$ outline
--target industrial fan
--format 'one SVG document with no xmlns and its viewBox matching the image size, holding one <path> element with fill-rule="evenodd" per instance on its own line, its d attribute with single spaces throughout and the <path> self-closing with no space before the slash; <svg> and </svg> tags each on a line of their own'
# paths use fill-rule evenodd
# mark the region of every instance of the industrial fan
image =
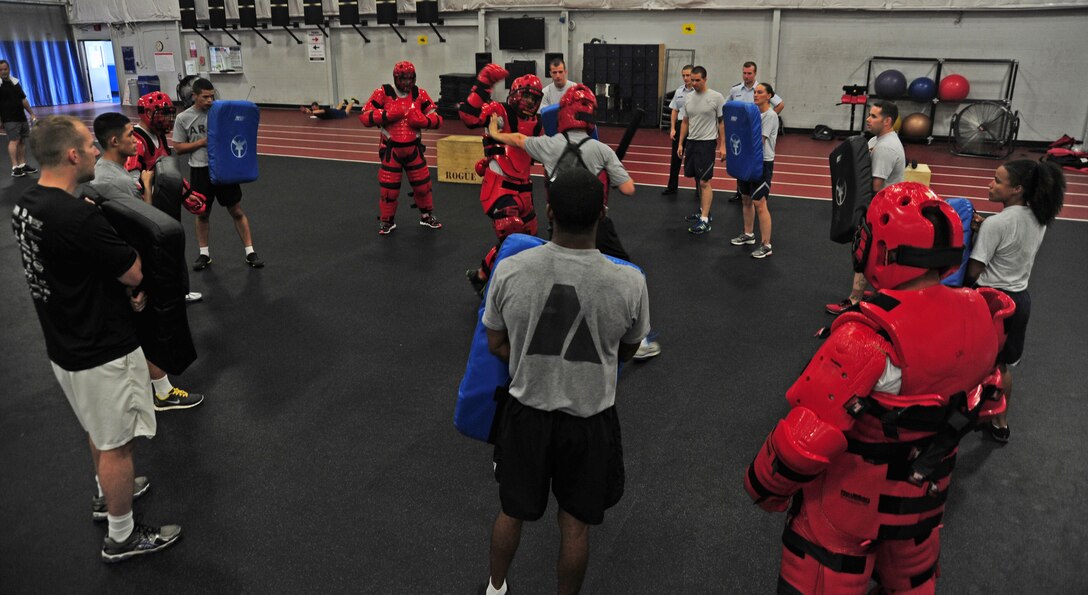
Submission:
<svg viewBox="0 0 1088 595">
<path fill-rule="evenodd" d="M 1003 159 L 1012 153 L 1018 133 L 1020 119 L 1019 112 L 1014 112 L 1004 105 L 996 102 L 981 102 L 967 105 L 951 118 L 949 137 L 952 145 L 952 152 L 957 155 L 978 156 L 996 159 Z"/>
</svg>

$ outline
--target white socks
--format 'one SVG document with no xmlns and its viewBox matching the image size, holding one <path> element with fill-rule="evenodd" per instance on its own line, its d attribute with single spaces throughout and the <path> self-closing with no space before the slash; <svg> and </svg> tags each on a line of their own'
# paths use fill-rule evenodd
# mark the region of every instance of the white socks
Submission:
<svg viewBox="0 0 1088 595">
<path fill-rule="evenodd" d="M 255 251 L 252 245 L 245 247 L 245 253 L 248 257 L 248 255 L 254 253 Z"/>
<path fill-rule="evenodd" d="M 201 255 L 209 256 L 210 258 L 210 247 L 206 246 L 204 247 L 200 247 L 199 250 Z"/>
<path fill-rule="evenodd" d="M 96 473 L 95 478 L 97 490 L 97 497 L 102 498 L 104 495 L 101 488 L 98 475 Z"/>
<path fill-rule="evenodd" d="M 164 375 L 161 379 L 152 379 L 151 381 L 153 385 L 155 395 L 166 397 L 174 387 L 170 381 L 168 375 Z"/>
<path fill-rule="evenodd" d="M 120 543 L 128 539 L 133 530 L 134 526 L 132 511 L 118 517 L 107 515 L 108 525 L 108 536 L 115 542 Z"/>
<path fill-rule="evenodd" d="M 486 595 L 505 595 L 507 591 L 507 585 L 505 580 L 500 588 L 495 590 L 489 577 L 486 593 Z"/>
</svg>

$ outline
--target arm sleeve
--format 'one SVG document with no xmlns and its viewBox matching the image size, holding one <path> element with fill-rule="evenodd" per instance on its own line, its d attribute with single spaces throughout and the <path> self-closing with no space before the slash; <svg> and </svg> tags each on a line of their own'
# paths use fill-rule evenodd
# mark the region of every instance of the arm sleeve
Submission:
<svg viewBox="0 0 1088 595">
<path fill-rule="evenodd" d="M 973 248 L 970 254 L 970 259 L 975 260 L 985 265 L 989 263 L 999 247 L 1003 233 L 1002 219 L 989 218 L 983 221 L 976 236 Z"/>
<path fill-rule="evenodd" d="M 501 307 L 503 294 L 505 293 L 505 279 L 504 270 L 500 268 L 496 268 L 491 278 L 487 292 L 487 296 L 485 308 L 482 318 L 483 325 L 491 330 L 498 331 L 506 330 L 506 326 L 502 316 L 502 312 Z"/>
<path fill-rule="evenodd" d="M 80 246 L 84 248 L 84 255 L 89 265 L 112 278 L 120 277 L 135 263 L 137 252 L 120 237 L 102 214 L 95 207 L 88 207 L 94 209 L 85 219 L 79 229 L 78 234 Z"/>
<path fill-rule="evenodd" d="M 188 137 L 186 119 L 184 113 L 177 117 L 173 128 L 172 139 L 174 143 L 186 143 L 190 142 Z"/>
<path fill-rule="evenodd" d="M 887 180 L 891 174 L 895 161 L 894 151 L 889 146 L 877 145 L 873 150 L 871 156 L 872 177 Z"/>
<path fill-rule="evenodd" d="M 610 183 L 613 187 L 621 185 L 631 179 L 629 174 L 624 167 L 613 150 L 606 145 L 602 145 L 602 152 Z"/>
</svg>

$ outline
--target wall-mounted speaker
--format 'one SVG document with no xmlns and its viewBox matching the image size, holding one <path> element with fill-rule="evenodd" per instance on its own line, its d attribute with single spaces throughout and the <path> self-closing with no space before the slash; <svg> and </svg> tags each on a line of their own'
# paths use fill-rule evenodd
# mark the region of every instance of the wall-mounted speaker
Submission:
<svg viewBox="0 0 1088 595">
<path fill-rule="evenodd" d="M 270 8 L 271 22 L 273 26 L 282 27 L 286 27 L 290 25 L 290 16 L 288 0 L 270 0 Z"/>
<path fill-rule="evenodd" d="M 438 0 L 418 0 L 416 3 L 416 19 L 417 23 L 424 24 L 438 23 L 439 17 Z"/>
<path fill-rule="evenodd" d="M 489 52 L 484 52 L 480 53 L 475 53 L 475 73 L 479 73 L 486 65 L 492 62 L 492 54 Z"/>
<path fill-rule="evenodd" d="M 195 0 L 179 0 L 179 9 L 181 25 L 182 29 L 197 29 L 197 20 L 195 8 Z"/>
<path fill-rule="evenodd" d="M 255 28 L 258 26 L 255 6 L 255 0 L 238 0 L 238 7 L 239 23 L 242 28 Z"/>
<path fill-rule="evenodd" d="M 358 0 L 339 0 L 339 20 L 342 25 L 352 25 L 360 23 L 359 15 Z"/>
<path fill-rule="evenodd" d="M 377 0 L 375 5 L 377 14 L 377 23 L 380 25 L 398 25 L 398 19 L 397 2 L 394 0 Z"/>
<path fill-rule="evenodd" d="M 322 25 L 325 21 L 323 11 L 322 0 L 303 0 L 303 15 L 304 23 L 308 25 Z"/>
<path fill-rule="evenodd" d="M 227 25 L 224 0 L 208 0 L 209 22 L 210 27 L 217 29 L 225 29 Z"/>
</svg>

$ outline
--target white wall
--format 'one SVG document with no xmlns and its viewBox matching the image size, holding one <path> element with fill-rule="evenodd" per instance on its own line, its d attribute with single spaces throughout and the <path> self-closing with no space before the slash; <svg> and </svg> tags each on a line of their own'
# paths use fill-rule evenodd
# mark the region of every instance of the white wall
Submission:
<svg viewBox="0 0 1088 595">
<path fill-rule="evenodd" d="M 447 24 L 440 28 L 448 43 L 441 43 L 429 28 L 412 25 L 399 29 L 410 41 L 402 44 L 389 28 L 372 26 L 363 30 L 373 43 L 367 44 L 351 29 L 333 28 L 326 47 L 334 65 L 308 62 L 305 45 L 298 45 L 282 30 L 262 30 L 274 43 L 269 46 L 252 32 L 233 31 L 243 44 L 245 71 L 243 75 L 212 75 L 222 97 L 243 99 L 253 86 L 250 100 L 266 103 L 301 104 L 316 99 L 323 102 L 350 96 L 362 97 L 391 79 L 391 66 L 404 58 L 416 63 L 420 84 L 438 100 L 440 74 L 474 70 L 474 53 L 484 46 L 499 64 L 514 59 L 534 59 L 545 82 L 543 52 L 499 52 L 497 18 L 522 15 L 546 17 L 548 51 L 565 52 L 572 80 L 581 80 L 581 46 L 596 37 L 611 43 L 664 43 L 666 48 L 695 49 L 695 61 L 708 69 L 711 87 L 724 90 L 739 81 L 742 61 L 753 60 L 760 65 L 760 79 L 773 83 L 788 104 L 783 116 L 789 127 L 810 128 L 818 124 L 847 128 L 850 108 L 838 105 L 842 84 L 864 84 L 868 58 L 877 55 L 953 58 L 1007 58 L 1021 61 L 1012 107 L 1022 113 L 1021 139 L 1050 140 L 1067 133 L 1080 136 L 1088 123 L 1088 94 L 1082 89 L 1088 78 L 1088 63 L 1077 56 L 1088 29 L 1088 8 L 1073 10 L 965 12 L 885 12 L 782 10 L 777 66 L 774 62 L 773 10 L 703 11 L 571 11 L 568 23 L 560 23 L 561 10 L 486 11 L 483 32 L 479 31 L 477 13 L 446 14 Z M 173 24 L 141 24 L 115 34 L 116 44 L 136 44 L 142 75 L 152 62 L 153 42 L 160 39 L 173 44 L 179 73 L 191 38 L 197 40 L 200 53 L 206 57 L 207 44 L 192 32 L 178 38 Z M 998 94 L 993 69 L 986 71 L 955 66 L 973 82 L 973 96 Z M 934 131 L 944 135 L 953 108 L 942 105 Z M 218 45 L 233 45 L 226 35 L 209 31 L 205 35 Z M 908 79 L 926 74 L 901 65 Z M 683 34 L 682 24 L 695 24 L 695 35 Z M 416 35 L 427 34 L 429 45 L 417 45 Z M 307 28 L 293 30 L 304 39 Z M 916 111 L 905 103 L 903 113 Z M 564 47 L 564 27 L 569 43 Z"/>
</svg>

